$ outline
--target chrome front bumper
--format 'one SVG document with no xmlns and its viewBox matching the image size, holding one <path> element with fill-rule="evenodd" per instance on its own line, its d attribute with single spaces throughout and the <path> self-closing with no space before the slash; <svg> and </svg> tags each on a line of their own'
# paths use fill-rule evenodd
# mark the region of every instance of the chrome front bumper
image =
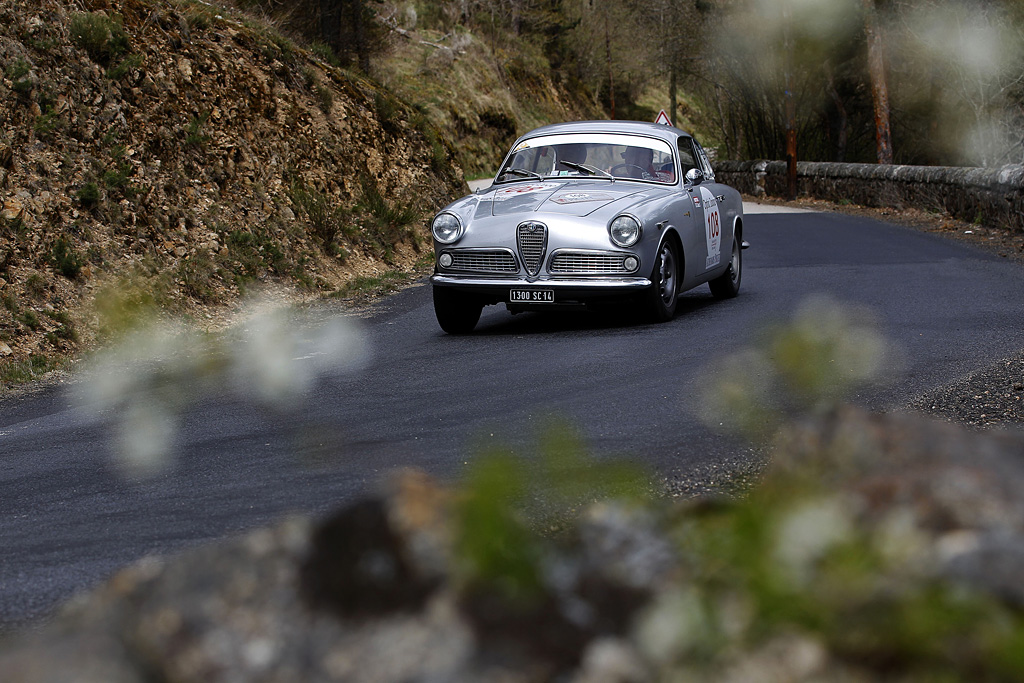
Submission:
<svg viewBox="0 0 1024 683">
<path fill-rule="evenodd" d="M 503 277 L 450 276 L 436 274 L 430 277 L 431 284 L 438 286 L 469 287 L 498 287 L 521 288 L 537 287 L 559 289 L 582 289 L 619 290 L 628 291 L 649 288 L 652 284 L 651 279 L 640 277 L 616 278 L 608 277 L 540 279 L 511 278 Z"/>
</svg>

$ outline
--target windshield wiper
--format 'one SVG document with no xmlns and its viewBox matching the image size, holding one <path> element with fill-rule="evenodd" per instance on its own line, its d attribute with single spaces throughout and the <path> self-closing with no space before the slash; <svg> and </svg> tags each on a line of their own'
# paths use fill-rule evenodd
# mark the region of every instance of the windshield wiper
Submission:
<svg viewBox="0 0 1024 683">
<path fill-rule="evenodd" d="M 592 175 L 599 173 L 609 178 L 613 183 L 616 178 L 606 171 L 595 167 L 570 161 L 560 160 L 559 163 L 572 169 Z"/>
<path fill-rule="evenodd" d="M 504 176 L 510 174 L 522 177 L 536 177 L 539 181 L 544 181 L 544 176 L 538 173 L 517 168 L 508 168 L 500 175 Z"/>
</svg>

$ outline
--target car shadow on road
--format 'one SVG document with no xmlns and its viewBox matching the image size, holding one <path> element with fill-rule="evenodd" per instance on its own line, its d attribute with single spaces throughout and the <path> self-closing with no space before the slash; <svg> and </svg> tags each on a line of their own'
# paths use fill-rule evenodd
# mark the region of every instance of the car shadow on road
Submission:
<svg viewBox="0 0 1024 683">
<path fill-rule="evenodd" d="M 487 307 L 472 336 L 540 335 L 573 332 L 631 332 L 636 329 L 660 324 L 651 322 L 642 309 L 635 305 L 625 304 L 594 309 L 553 309 L 549 311 L 533 311 L 511 314 L 501 305 Z M 670 324 L 677 322 L 689 315 L 719 302 L 707 292 L 690 293 L 680 295 L 674 320 Z"/>
</svg>

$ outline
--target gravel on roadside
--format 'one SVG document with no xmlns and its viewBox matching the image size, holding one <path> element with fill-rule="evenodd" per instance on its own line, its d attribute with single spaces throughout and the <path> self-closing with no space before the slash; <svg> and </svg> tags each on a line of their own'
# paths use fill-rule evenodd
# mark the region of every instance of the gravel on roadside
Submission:
<svg viewBox="0 0 1024 683">
<path fill-rule="evenodd" d="M 913 410 L 948 421 L 978 428 L 1024 426 L 1024 349 L 1010 358 L 1006 358 L 913 400 L 908 407 Z"/>
</svg>

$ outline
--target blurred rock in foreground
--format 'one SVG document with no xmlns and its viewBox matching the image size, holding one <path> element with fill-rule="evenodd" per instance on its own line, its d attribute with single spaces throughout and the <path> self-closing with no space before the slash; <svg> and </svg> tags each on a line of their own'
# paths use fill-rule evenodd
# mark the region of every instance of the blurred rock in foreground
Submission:
<svg viewBox="0 0 1024 683">
<path fill-rule="evenodd" d="M 475 491 L 444 489 L 419 472 L 398 473 L 380 495 L 354 504 L 318 524 L 300 518 L 171 558 L 144 560 L 72 603 L 41 630 L 4 642 L 0 657 L 3 681 L 206 681 L 533 681 L 617 682 L 660 680 L 743 681 L 1008 681 L 1024 679 L 1024 434 L 982 434 L 901 414 L 875 415 L 843 407 L 817 419 L 792 425 L 779 435 L 765 481 L 741 499 L 708 498 L 674 502 L 598 502 L 583 510 L 570 530 L 506 548 L 509 570 L 482 574 L 465 555 L 460 503 Z M 509 530 L 494 527 L 499 542 Z"/>
</svg>

